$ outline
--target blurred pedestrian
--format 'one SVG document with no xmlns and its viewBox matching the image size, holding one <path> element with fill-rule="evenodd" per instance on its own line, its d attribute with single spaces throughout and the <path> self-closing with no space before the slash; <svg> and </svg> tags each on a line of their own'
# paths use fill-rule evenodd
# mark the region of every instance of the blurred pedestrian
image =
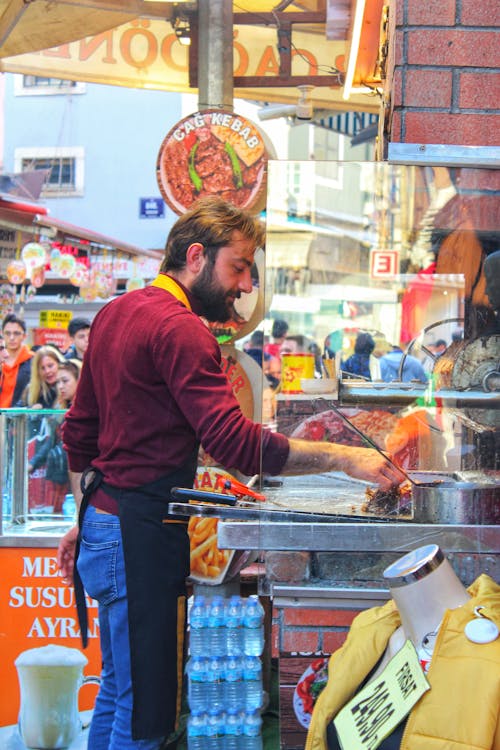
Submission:
<svg viewBox="0 0 500 750">
<path fill-rule="evenodd" d="M 45 479 L 46 483 L 45 494 L 50 501 L 48 504 L 52 505 L 53 513 L 62 513 L 66 496 L 71 490 L 70 486 L 68 462 L 66 453 L 62 443 L 62 427 L 64 423 L 64 417 L 60 419 L 55 417 L 50 420 L 51 433 L 50 448 L 48 452 Z M 71 406 L 76 390 L 81 370 L 81 361 L 77 359 L 70 359 L 61 363 L 58 368 L 57 385 L 58 393 L 55 408 L 67 410 Z"/>
<path fill-rule="evenodd" d="M 91 324 L 89 319 L 77 317 L 70 320 L 68 327 L 68 332 L 71 342 L 69 347 L 64 354 L 65 358 L 82 360 L 87 349 Z"/>
<path fill-rule="evenodd" d="M 403 367 L 403 371 L 400 378 L 399 372 L 403 355 L 402 349 L 396 345 L 392 345 L 392 351 L 380 358 L 381 379 L 387 382 L 398 381 L 406 382 L 417 381 L 427 384 L 427 376 L 421 363 L 417 358 L 410 355 L 406 355 Z"/>
<path fill-rule="evenodd" d="M 276 357 L 280 357 L 280 348 L 286 336 L 289 329 L 289 325 L 287 321 L 283 319 L 274 319 L 273 321 L 271 333 L 271 341 L 264 345 L 264 351 L 272 356 Z"/>
<path fill-rule="evenodd" d="M 25 343 L 27 333 L 25 320 L 10 312 L 4 319 L 2 323 L 2 332 L 7 352 L 3 359 L 2 376 L 2 385 L 0 393 L 0 408 L 8 408 L 17 404 L 30 380 L 32 352 Z"/>
<path fill-rule="evenodd" d="M 370 368 L 370 357 L 375 347 L 375 342 L 373 338 L 369 333 L 362 332 L 357 335 L 354 348 L 354 353 L 341 364 L 342 374 L 346 373 L 371 381 L 372 379 Z"/>
</svg>

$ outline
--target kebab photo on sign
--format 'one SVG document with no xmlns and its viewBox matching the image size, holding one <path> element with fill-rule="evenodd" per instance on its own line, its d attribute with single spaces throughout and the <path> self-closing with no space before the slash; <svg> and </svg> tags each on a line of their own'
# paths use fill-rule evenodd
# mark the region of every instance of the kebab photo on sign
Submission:
<svg viewBox="0 0 500 750">
<path fill-rule="evenodd" d="M 203 110 L 184 118 L 171 129 L 161 145 L 157 161 L 157 178 L 161 193 L 172 210 L 179 214 L 187 210 L 199 198 L 216 195 L 240 207 L 257 212 L 265 208 L 266 168 L 270 145 L 265 143 L 263 134 L 254 123 L 236 114 L 217 110 Z"/>
</svg>

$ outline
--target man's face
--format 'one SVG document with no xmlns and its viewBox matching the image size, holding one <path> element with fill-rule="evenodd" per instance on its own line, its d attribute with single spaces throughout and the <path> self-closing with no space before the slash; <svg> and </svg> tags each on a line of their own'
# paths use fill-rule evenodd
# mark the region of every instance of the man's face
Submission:
<svg viewBox="0 0 500 750">
<path fill-rule="evenodd" d="M 88 348 L 89 334 L 90 328 L 84 328 L 76 332 L 73 338 L 73 342 L 76 350 L 80 358 L 82 358 Z"/>
<path fill-rule="evenodd" d="M 18 323 L 8 322 L 3 329 L 3 333 L 8 353 L 11 356 L 17 354 L 23 345 L 26 335 L 22 328 Z"/>
<path fill-rule="evenodd" d="M 251 269 L 254 261 L 255 246 L 239 232 L 235 231 L 231 242 L 227 245 L 219 248 L 214 263 L 206 256 L 203 266 L 191 288 L 192 293 L 196 296 L 202 305 L 204 317 L 210 322 L 225 322 L 233 318 L 234 304 L 235 300 L 240 298 L 242 293 L 250 293 L 252 289 Z"/>
</svg>

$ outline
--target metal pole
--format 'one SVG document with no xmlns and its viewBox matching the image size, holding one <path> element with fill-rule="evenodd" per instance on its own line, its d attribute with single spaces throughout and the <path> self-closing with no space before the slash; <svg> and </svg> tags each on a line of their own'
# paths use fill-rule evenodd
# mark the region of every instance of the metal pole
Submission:
<svg viewBox="0 0 500 750">
<path fill-rule="evenodd" d="M 233 110 L 233 13 L 232 0 L 198 0 L 198 25 L 199 31 L 198 54 L 198 105 L 200 110 L 208 108 L 218 108 L 229 111 Z"/>
</svg>

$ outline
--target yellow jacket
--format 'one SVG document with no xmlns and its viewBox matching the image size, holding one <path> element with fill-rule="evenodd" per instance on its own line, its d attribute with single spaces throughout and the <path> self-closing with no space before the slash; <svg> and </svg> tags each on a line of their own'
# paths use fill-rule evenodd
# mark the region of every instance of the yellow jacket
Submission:
<svg viewBox="0 0 500 750">
<path fill-rule="evenodd" d="M 410 712 L 400 750 L 453 750 L 500 750 L 500 637 L 488 644 L 474 644 L 464 634 L 465 625 L 474 617 L 474 607 L 483 606 L 482 613 L 500 627 L 500 587 L 488 576 L 483 574 L 467 589 L 472 598 L 459 608 L 446 611 L 438 633 L 427 678 L 431 686 Z M 316 702 L 308 732 L 305 750 L 327 750 L 326 731 L 329 724 L 339 711 L 355 694 L 359 686 L 383 655 L 391 635 L 402 624 L 394 602 L 390 600 L 387 604 L 363 612 L 354 619 L 345 643 L 330 659 L 328 669 L 328 683 Z"/>
</svg>

